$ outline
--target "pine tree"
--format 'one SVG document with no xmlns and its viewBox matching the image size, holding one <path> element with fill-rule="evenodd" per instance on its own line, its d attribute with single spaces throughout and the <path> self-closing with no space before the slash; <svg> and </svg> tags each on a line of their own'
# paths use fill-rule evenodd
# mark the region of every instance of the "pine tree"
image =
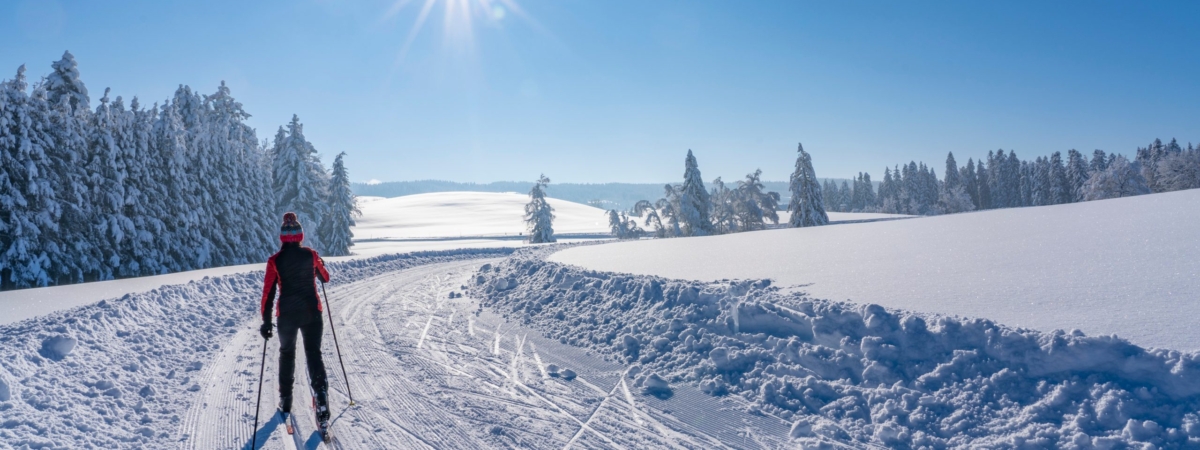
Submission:
<svg viewBox="0 0 1200 450">
<path fill-rule="evenodd" d="M 1069 186 L 1069 202 L 1077 202 L 1082 200 L 1082 189 L 1083 185 L 1089 177 L 1087 161 L 1083 155 L 1075 149 L 1071 149 L 1068 153 L 1067 172 L 1067 178 Z"/>
<path fill-rule="evenodd" d="M 975 209 L 981 209 L 982 207 L 979 195 L 979 187 L 975 164 L 972 158 L 969 158 L 967 164 L 962 170 L 962 182 L 967 193 Z"/>
<path fill-rule="evenodd" d="M 790 182 L 791 200 L 788 210 L 791 215 L 789 223 L 790 227 L 801 227 L 825 225 L 829 223 L 823 202 L 820 185 L 815 175 L 810 155 L 799 145 L 795 170 L 791 176 Z"/>
<path fill-rule="evenodd" d="M 89 108 L 89 98 L 87 89 L 81 79 L 77 64 L 74 57 L 70 52 L 66 51 L 60 60 L 52 64 L 53 72 L 46 77 L 45 81 L 48 100 L 52 105 L 56 105 L 66 97 L 71 112 L 82 110 L 86 112 Z"/>
<path fill-rule="evenodd" d="M 1089 173 L 1092 174 L 1104 171 L 1107 167 L 1107 155 L 1103 150 L 1095 149 L 1089 167 Z"/>
<path fill-rule="evenodd" d="M 680 214 L 683 236 L 702 236 L 714 234 L 714 227 L 710 220 L 710 213 L 709 209 L 710 203 L 709 193 L 703 183 L 696 159 L 689 148 L 685 161 L 684 183 L 679 194 Z"/>
<path fill-rule="evenodd" d="M 978 162 L 976 171 L 978 187 L 978 198 L 979 200 L 978 209 L 993 209 L 991 191 L 991 181 L 989 178 L 989 165 L 982 160 Z"/>
<path fill-rule="evenodd" d="M 320 250 L 325 248 L 315 232 L 320 229 L 322 218 L 326 216 L 325 199 L 325 188 L 323 169 L 313 163 L 316 157 L 316 149 L 303 136 L 303 126 L 299 121 L 298 116 L 294 115 L 286 130 L 281 127 L 277 135 L 274 148 L 273 184 L 276 195 L 276 216 L 281 217 L 286 212 L 295 212 L 300 222 L 308 231 L 305 236 L 308 246 Z"/>
<path fill-rule="evenodd" d="M 1071 189 L 1062 158 L 1061 152 L 1056 152 L 1052 153 L 1048 161 L 1049 169 L 1049 196 L 1050 204 L 1060 204 L 1069 203 L 1071 198 Z"/>
<path fill-rule="evenodd" d="M 952 152 L 949 152 L 947 156 L 945 178 L 944 182 L 947 190 L 952 190 L 962 184 L 962 180 L 960 177 L 960 172 Z"/>
<path fill-rule="evenodd" d="M 527 243 L 549 243 L 556 242 L 552 226 L 554 217 L 552 208 L 545 198 L 545 189 L 551 181 L 543 173 L 530 191 L 530 201 L 525 207 L 525 213 L 524 217 L 529 235 L 527 239 Z"/>
<path fill-rule="evenodd" d="M 850 212 L 853 207 L 853 192 L 847 181 L 843 181 L 840 186 L 838 195 L 839 203 L 833 210 L 839 212 Z"/>
<path fill-rule="evenodd" d="M 329 206 L 329 216 L 322 222 L 321 239 L 325 247 L 325 254 L 332 256 L 345 256 L 350 254 L 350 247 L 354 245 L 352 241 L 353 235 L 351 228 L 355 225 L 354 217 L 360 214 L 356 204 L 356 198 L 350 187 L 350 182 L 343 160 L 345 153 L 343 152 L 336 156 L 334 161 L 327 202 Z"/>
</svg>

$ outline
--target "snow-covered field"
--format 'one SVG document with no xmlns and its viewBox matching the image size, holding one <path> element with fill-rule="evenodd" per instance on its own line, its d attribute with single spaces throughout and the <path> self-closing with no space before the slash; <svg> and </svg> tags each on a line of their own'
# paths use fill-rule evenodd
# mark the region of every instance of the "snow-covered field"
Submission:
<svg viewBox="0 0 1200 450">
<path fill-rule="evenodd" d="M 1200 236 L 1200 189 L 1101 201 L 812 228 L 775 230 L 710 237 L 630 242 L 572 248 L 551 256 L 550 260 L 600 271 L 653 275 L 676 279 L 701 280 L 770 278 L 781 286 L 799 286 L 813 297 L 867 303 L 908 310 L 986 318 L 1010 326 L 1028 327 L 1044 331 L 1078 329 L 1089 335 L 1115 334 L 1142 346 L 1191 351 L 1200 350 Z"/>
<path fill-rule="evenodd" d="M 389 198 L 361 197 L 359 207 L 363 214 L 353 231 L 357 240 L 447 238 L 470 237 L 514 237 L 526 232 L 523 216 L 525 204 L 530 201 L 527 194 L 475 192 L 441 192 Z M 610 233 L 605 210 L 590 206 L 558 199 L 548 199 L 555 213 L 554 229 L 557 234 L 606 234 Z"/>
</svg>

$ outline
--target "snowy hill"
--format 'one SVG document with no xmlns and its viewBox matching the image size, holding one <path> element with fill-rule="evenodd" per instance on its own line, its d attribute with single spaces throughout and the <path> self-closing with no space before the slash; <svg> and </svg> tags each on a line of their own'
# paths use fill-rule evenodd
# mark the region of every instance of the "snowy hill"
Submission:
<svg viewBox="0 0 1200 450">
<path fill-rule="evenodd" d="M 771 278 L 778 284 L 800 286 L 814 297 L 877 304 L 893 308 L 987 318 L 1008 325 L 1044 330 L 1079 329 L 1090 335 L 1116 334 L 1139 345 L 1189 351 L 1200 350 L 1200 303 L 1195 301 L 1200 286 L 1200 236 L 1200 189 L 1057 206 L 996 210 L 956 215 L 799 229 L 787 229 L 709 237 L 632 242 L 569 249 L 551 256 L 550 260 L 597 270 L 696 280 Z"/>
<path fill-rule="evenodd" d="M 360 208 L 362 214 L 353 230 L 356 240 L 407 239 L 516 236 L 526 231 L 523 220 L 524 206 L 529 200 L 528 195 L 511 193 L 467 192 L 441 192 L 390 198 L 360 197 Z M 549 202 L 555 210 L 554 231 L 558 234 L 608 234 L 609 230 L 604 210 L 587 205 L 551 198 Z"/>
</svg>

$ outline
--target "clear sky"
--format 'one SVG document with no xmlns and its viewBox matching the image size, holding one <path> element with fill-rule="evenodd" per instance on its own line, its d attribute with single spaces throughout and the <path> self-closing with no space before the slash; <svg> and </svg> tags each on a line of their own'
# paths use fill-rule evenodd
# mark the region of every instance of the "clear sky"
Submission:
<svg viewBox="0 0 1200 450">
<path fill-rule="evenodd" d="M 796 144 L 803 141 L 821 177 L 847 177 L 865 169 L 879 180 L 884 166 L 915 160 L 931 164 L 941 177 L 946 153 L 952 150 L 961 163 L 997 148 L 1014 149 L 1023 158 L 1071 149 L 1131 152 L 1158 137 L 1200 142 L 1200 2 L 1004 1 L 833 1 L 414 0 L 164 1 L 7 0 L 0 3 L 0 77 L 9 79 L 24 62 L 33 77 L 44 76 L 65 49 L 75 54 L 94 103 L 105 89 L 149 103 L 168 98 L 180 83 L 210 94 L 223 79 L 250 113 L 261 139 L 298 113 L 308 136 L 328 162 L 344 150 L 353 180 L 444 179 L 458 181 L 531 180 L 543 172 L 557 182 L 659 182 L 681 179 L 686 150 L 694 150 L 705 178 L 736 179 L 760 167 L 768 180 L 785 180 L 793 167 Z"/>
</svg>

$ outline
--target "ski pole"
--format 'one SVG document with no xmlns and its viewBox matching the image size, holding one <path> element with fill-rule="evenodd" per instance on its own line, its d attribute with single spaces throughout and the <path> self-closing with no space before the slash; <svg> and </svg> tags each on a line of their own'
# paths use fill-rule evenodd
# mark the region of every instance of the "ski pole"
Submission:
<svg viewBox="0 0 1200 450">
<path fill-rule="evenodd" d="M 355 406 L 356 404 L 353 398 L 351 391 L 348 377 L 340 351 L 340 346 L 339 346 L 329 304 L 329 298 L 325 288 L 325 282 L 321 280 L 322 292 L 325 298 L 326 309 L 332 334 L 333 334 L 335 345 L 335 349 L 337 353 L 340 365 L 343 372 L 343 377 L 346 384 L 348 396 L 350 400 L 349 406 Z"/>
<path fill-rule="evenodd" d="M 265 366 L 265 357 L 267 349 L 267 339 L 264 339 L 264 343 L 261 363 L 260 364 L 260 374 L 257 397 L 256 404 L 256 408 L 252 442 L 252 450 L 257 450 L 257 428 L 259 416 L 259 410 L 261 403 L 261 391 Z"/>
</svg>

